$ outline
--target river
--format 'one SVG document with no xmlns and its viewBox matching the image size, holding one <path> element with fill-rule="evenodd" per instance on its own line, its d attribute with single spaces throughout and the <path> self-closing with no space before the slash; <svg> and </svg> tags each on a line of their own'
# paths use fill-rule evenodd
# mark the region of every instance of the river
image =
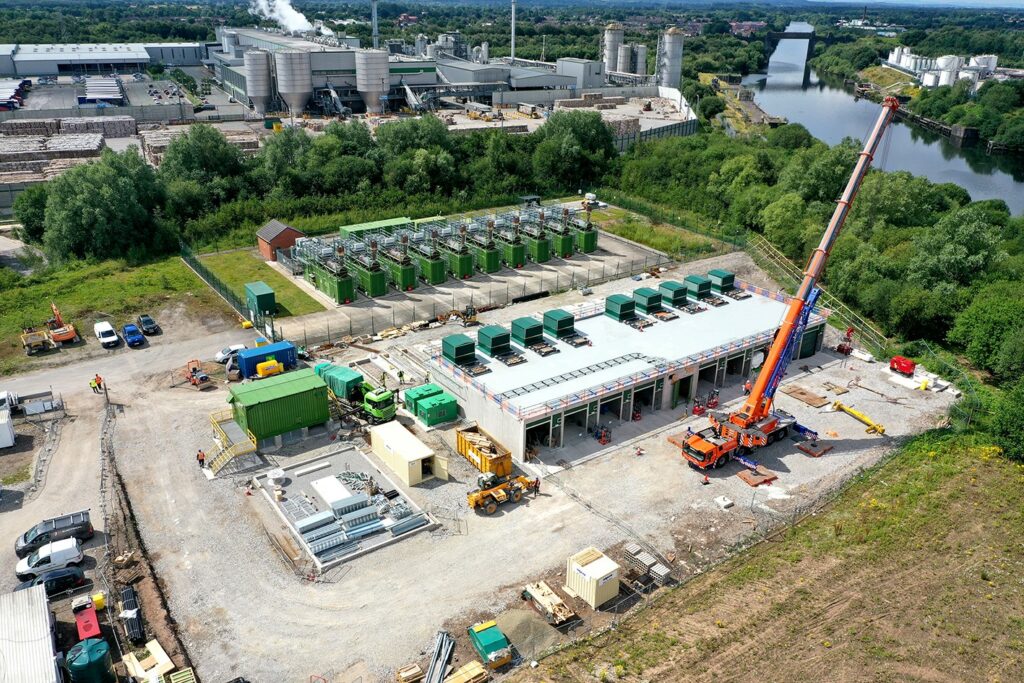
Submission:
<svg viewBox="0 0 1024 683">
<path fill-rule="evenodd" d="M 844 88 L 841 80 L 818 76 L 806 63 L 807 43 L 802 40 L 782 40 L 772 55 L 767 74 L 750 75 L 743 82 L 755 91 L 755 100 L 764 111 L 803 125 L 816 137 L 830 144 L 835 144 L 848 136 L 863 141 L 877 117 L 879 105 L 868 100 L 855 98 L 852 91 Z M 1014 214 L 1024 214 L 1024 157 L 1011 155 L 988 155 L 983 147 L 958 148 L 946 138 L 931 131 L 897 121 L 891 128 L 873 165 L 888 170 L 904 170 L 939 183 L 952 182 L 966 189 L 974 200 L 998 198 L 1004 200 Z M 789 30 L 801 30 L 802 26 L 791 24 Z"/>
</svg>

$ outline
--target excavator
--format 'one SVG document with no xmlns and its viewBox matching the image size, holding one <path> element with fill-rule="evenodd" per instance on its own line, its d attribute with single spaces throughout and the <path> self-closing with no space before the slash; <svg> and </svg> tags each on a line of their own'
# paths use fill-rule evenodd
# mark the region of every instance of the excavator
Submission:
<svg viewBox="0 0 1024 683">
<path fill-rule="evenodd" d="M 808 429 L 797 423 L 794 417 L 780 410 L 773 410 L 774 395 L 797 349 L 803 331 L 820 294 L 817 285 L 831 251 L 843 227 L 851 206 L 883 137 L 899 106 L 895 97 L 887 97 L 882 104 L 882 109 L 820 242 L 810 258 L 798 290 L 789 303 L 782 323 L 769 350 L 764 366 L 743 405 L 733 412 L 708 411 L 710 426 L 688 437 L 683 443 L 682 454 L 692 467 L 703 470 L 714 467 L 720 467 L 733 458 L 752 470 L 758 470 L 758 464 L 748 457 L 752 451 L 786 437 L 791 430 L 810 433 Z"/>
</svg>

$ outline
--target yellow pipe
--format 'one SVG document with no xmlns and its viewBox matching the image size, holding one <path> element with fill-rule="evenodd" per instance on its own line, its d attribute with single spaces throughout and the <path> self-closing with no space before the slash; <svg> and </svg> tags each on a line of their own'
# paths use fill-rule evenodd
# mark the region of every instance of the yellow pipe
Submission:
<svg viewBox="0 0 1024 683">
<path fill-rule="evenodd" d="M 885 432 L 885 427 L 875 422 L 863 413 L 848 406 L 836 400 L 833 404 L 833 409 L 846 413 L 868 426 L 866 432 L 870 434 L 875 433 L 883 436 Z"/>
</svg>

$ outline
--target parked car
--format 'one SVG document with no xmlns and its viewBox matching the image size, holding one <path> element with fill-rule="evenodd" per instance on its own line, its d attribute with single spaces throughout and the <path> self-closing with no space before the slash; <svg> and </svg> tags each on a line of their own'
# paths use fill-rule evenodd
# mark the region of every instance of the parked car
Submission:
<svg viewBox="0 0 1024 683">
<path fill-rule="evenodd" d="M 75 566 L 71 566 L 60 569 L 51 570 L 22 583 L 14 588 L 14 592 L 28 589 L 37 585 L 44 585 L 47 597 L 52 597 L 57 594 L 62 593 L 85 585 L 86 579 L 82 569 Z"/>
<path fill-rule="evenodd" d="M 111 324 L 105 321 L 101 321 L 94 324 L 94 334 L 104 348 L 115 347 L 120 343 L 120 338 Z"/>
<path fill-rule="evenodd" d="M 139 328 L 134 323 L 129 323 L 122 326 L 121 332 L 126 344 L 130 347 L 142 346 L 145 342 L 145 337 Z"/>
<path fill-rule="evenodd" d="M 156 321 L 149 315 L 144 313 L 138 316 L 136 320 L 137 325 L 145 335 L 152 335 L 160 332 L 160 327 Z"/>
<path fill-rule="evenodd" d="M 69 538 L 73 538 L 84 541 L 93 537 L 94 530 L 88 510 L 80 511 L 46 519 L 35 525 L 17 538 L 15 546 L 15 553 L 20 558 L 26 557 L 48 543 Z"/>
<path fill-rule="evenodd" d="M 235 356 L 238 352 L 247 348 L 246 344 L 235 344 L 224 348 L 215 355 L 215 361 L 222 364 L 226 363 L 231 357 Z"/>
<path fill-rule="evenodd" d="M 29 556 L 20 560 L 16 567 L 17 578 L 21 581 L 25 581 L 52 570 L 80 564 L 84 557 L 79 541 L 73 538 L 69 538 L 46 544 Z"/>
</svg>

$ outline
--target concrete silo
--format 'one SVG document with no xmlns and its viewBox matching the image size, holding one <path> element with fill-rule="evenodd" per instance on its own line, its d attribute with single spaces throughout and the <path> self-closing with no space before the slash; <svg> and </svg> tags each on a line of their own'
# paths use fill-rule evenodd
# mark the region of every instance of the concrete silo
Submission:
<svg viewBox="0 0 1024 683">
<path fill-rule="evenodd" d="M 622 44 L 618 46 L 617 65 L 616 71 L 629 74 L 631 71 L 632 51 L 632 46 L 628 44 Z"/>
<path fill-rule="evenodd" d="M 368 113 L 380 113 L 382 109 L 381 98 L 387 95 L 390 89 L 390 75 L 388 53 L 382 50 L 358 50 L 355 55 L 356 71 L 356 84 L 357 90 L 365 105 Z"/>
<path fill-rule="evenodd" d="M 249 50 L 244 55 L 244 73 L 246 81 L 246 92 L 256 112 L 262 115 L 266 113 L 273 96 L 273 92 L 271 80 L 271 55 L 267 51 Z"/>
<path fill-rule="evenodd" d="M 667 30 L 663 37 L 658 66 L 658 85 L 665 87 L 678 88 L 680 84 L 683 54 L 683 32 L 675 26 Z"/>
<path fill-rule="evenodd" d="M 618 70 L 617 69 L 618 50 L 624 39 L 624 30 L 620 24 L 612 23 L 606 26 L 604 34 L 604 65 L 606 73 Z"/>
<path fill-rule="evenodd" d="M 647 71 L 647 63 L 648 49 L 646 45 L 635 45 L 636 62 L 635 73 L 641 75 L 646 75 Z"/>
<path fill-rule="evenodd" d="M 276 52 L 274 58 L 278 94 L 288 107 L 292 116 L 301 115 L 313 92 L 310 54 L 305 51 L 292 50 Z"/>
</svg>

